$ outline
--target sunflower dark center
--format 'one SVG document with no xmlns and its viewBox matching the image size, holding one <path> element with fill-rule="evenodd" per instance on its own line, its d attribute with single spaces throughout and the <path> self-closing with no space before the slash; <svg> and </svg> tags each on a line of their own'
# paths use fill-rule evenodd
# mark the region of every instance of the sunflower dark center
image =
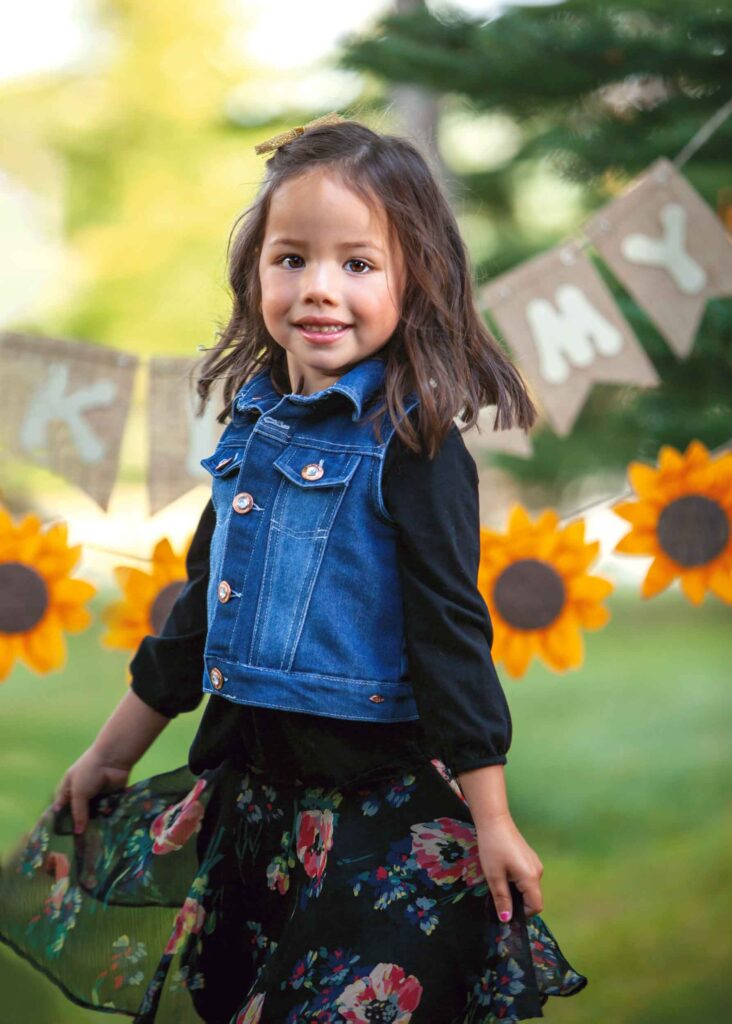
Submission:
<svg viewBox="0 0 732 1024">
<path fill-rule="evenodd" d="M 528 558 L 518 560 L 506 568 L 499 576 L 494 587 L 493 596 L 497 608 L 502 618 L 514 628 L 520 630 L 534 630 L 546 628 L 560 615 L 565 602 L 565 589 L 561 576 L 545 561 Z"/>
<path fill-rule="evenodd" d="M 151 622 L 155 636 L 159 634 L 179 593 L 183 588 L 185 581 L 175 581 L 168 584 L 160 590 L 152 605 L 150 615 Z"/>
<path fill-rule="evenodd" d="M 703 565 L 711 561 L 723 551 L 729 540 L 729 524 L 726 514 L 716 501 L 702 495 L 690 494 L 670 502 L 663 510 L 658 520 L 657 534 L 660 545 L 667 555 L 680 565 L 687 567 Z"/>
<path fill-rule="evenodd" d="M 49 606 L 49 596 L 47 586 L 43 578 L 30 566 L 17 562 L 0 562 L 0 631 L 9 634 L 27 632 L 39 623 Z"/>
</svg>

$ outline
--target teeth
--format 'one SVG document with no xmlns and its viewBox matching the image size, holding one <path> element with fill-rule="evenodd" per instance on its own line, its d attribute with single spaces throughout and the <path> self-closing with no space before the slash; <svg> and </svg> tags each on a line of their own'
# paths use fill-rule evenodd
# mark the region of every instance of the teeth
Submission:
<svg viewBox="0 0 732 1024">
<path fill-rule="evenodd" d="M 305 324 L 299 325 L 305 330 L 315 333 L 334 333 L 343 330 L 346 325 L 327 325 Z"/>
</svg>

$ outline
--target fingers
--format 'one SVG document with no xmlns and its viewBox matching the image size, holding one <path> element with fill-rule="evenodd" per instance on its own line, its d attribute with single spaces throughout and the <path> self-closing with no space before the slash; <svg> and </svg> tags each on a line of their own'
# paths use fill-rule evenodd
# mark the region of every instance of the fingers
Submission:
<svg viewBox="0 0 732 1024">
<path fill-rule="evenodd" d="M 78 834 L 82 833 L 85 829 L 88 822 L 88 800 L 86 796 L 76 792 L 72 792 L 71 801 L 71 808 L 74 825 L 74 832 Z"/>
<path fill-rule="evenodd" d="M 488 878 L 487 880 L 499 919 L 504 922 L 510 920 L 512 913 L 512 909 L 513 903 L 507 879 L 505 876 Z"/>
<path fill-rule="evenodd" d="M 56 792 L 52 806 L 53 812 L 57 812 L 70 801 L 71 812 L 74 823 L 74 832 L 78 834 L 84 831 L 88 822 L 88 799 L 77 790 L 73 783 L 71 772 L 66 772 Z"/>
<path fill-rule="evenodd" d="M 63 777 L 56 791 L 52 805 L 52 810 L 58 811 L 69 801 L 70 795 L 70 780 L 67 772 Z"/>
<path fill-rule="evenodd" d="M 516 885 L 523 897 L 523 908 L 525 916 L 528 917 L 541 912 L 543 908 L 543 901 L 539 879 L 541 873 L 543 873 L 543 868 L 536 878 L 530 876 L 526 878 L 516 881 Z"/>
</svg>

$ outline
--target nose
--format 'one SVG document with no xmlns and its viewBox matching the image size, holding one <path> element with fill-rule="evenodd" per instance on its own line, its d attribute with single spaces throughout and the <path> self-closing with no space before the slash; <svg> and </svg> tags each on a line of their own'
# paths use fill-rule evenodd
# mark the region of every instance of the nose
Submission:
<svg viewBox="0 0 732 1024">
<path fill-rule="evenodd" d="M 325 261 L 311 261 L 301 277 L 301 297 L 302 301 L 321 302 L 326 301 L 337 302 L 337 288 L 336 279 L 337 269 Z"/>
</svg>

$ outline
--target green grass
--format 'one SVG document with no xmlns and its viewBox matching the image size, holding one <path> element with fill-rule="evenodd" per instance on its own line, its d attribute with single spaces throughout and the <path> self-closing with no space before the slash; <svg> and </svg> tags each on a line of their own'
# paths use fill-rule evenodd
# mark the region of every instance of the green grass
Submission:
<svg viewBox="0 0 732 1024">
<path fill-rule="evenodd" d="M 512 709 L 515 733 L 506 775 L 511 805 L 518 826 L 545 863 L 543 916 L 571 963 L 590 978 L 587 989 L 573 999 L 548 1001 L 545 1019 L 568 1024 L 680 1024 L 700 1020 L 716 1024 L 726 1019 L 732 994 L 729 966 L 732 961 L 732 857 L 732 743 L 732 680 L 729 670 L 731 610 L 713 599 L 694 609 L 675 590 L 645 603 L 632 592 L 616 591 L 608 603 L 613 615 L 606 629 L 586 635 L 586 663 L 580 671 L 560 676 L 537 665 L 519 682 L 500 672 Z M 89 743 L 124 691 L 127 655 L 101 649 L 98 624 L 83 635 L 69 638 L 69 667 L 62 672 L 42 678 L 18 668 L 0 689 L 3 743 L 0 752 L 0 849 L 9 849 L 31 825 L 50 798 L 63 771 Z M 103 1019 L 70 1004 L 30 966 L 0 948 L 0 991 L 11 993 L 15 1016 L 1 1018 L 4 1024 L 82 1024 Z M 131 781 L 183 764 L 200 714 L 176 719 L 136 768 Z M 111 597 L 102 593 L 96 597 L 96 611 Z"/>
</svg>

